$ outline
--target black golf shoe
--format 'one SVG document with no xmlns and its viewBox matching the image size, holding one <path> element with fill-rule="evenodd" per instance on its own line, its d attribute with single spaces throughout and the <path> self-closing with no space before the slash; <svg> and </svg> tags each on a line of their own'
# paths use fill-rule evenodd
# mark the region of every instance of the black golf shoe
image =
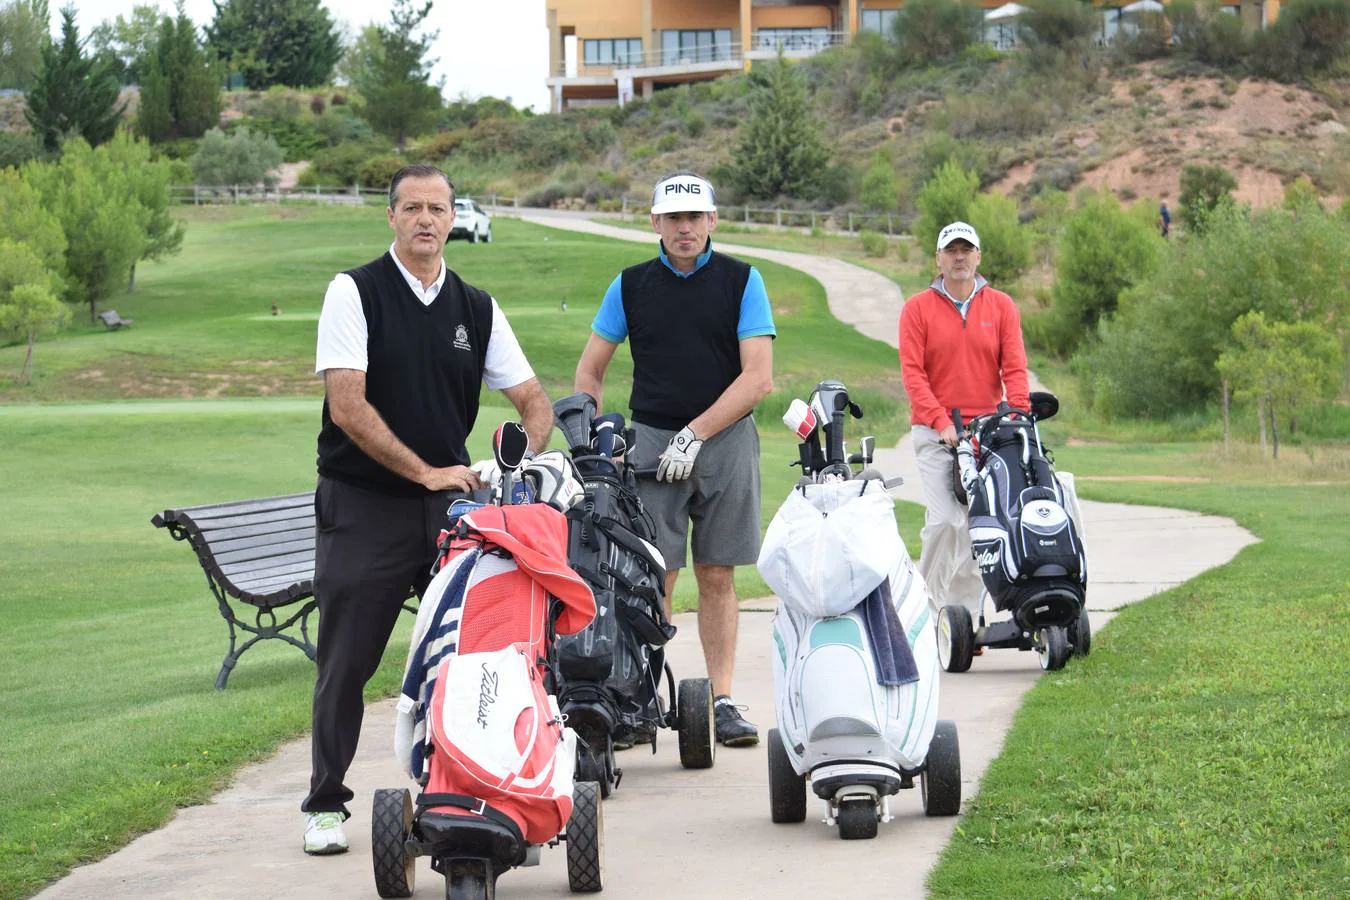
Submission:
<svg viewBox="0 0 1350 900">
<path fill-rule="evenodd" d="M 717 698 L 715 702 L 715 728 L 717 741 L 725 746 L 732 747 L 755 746 L 759 741 L 759 735 L 756 726 L 742 717 L 740 710 L 745 707 L 738 707 L 729 696 L 724 695 Z"/>
</svg>

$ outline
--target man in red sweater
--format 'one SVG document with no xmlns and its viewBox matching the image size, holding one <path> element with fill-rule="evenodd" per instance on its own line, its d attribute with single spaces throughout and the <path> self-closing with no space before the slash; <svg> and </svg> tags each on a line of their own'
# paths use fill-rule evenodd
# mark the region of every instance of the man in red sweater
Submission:
<svg viewBox="0 0 1350 900">
<path fill-rule="evenodd" d="M 919 566 L 935 606 L 962 604 L 976 613 L 983 584 L 973 558 L 967 525 L 967 509 L 956 500 L 953 489 L 953 452 L 957 437 L 950 410 L 957 407 L 964 419 L 994 411 L 1004 396 L 1015 408 L 1026 409 L 1029 405 L 1027 363 L 1018 309 L 1009 296 L 992 288 L 977 272 L 981 256 L 979 238 L 973 226 L 956 221 L 940 231 L 935 259 L 940 273 L 929 288 L 909 298 L 901 311 L 899 330 L 899 352 L 904 387 L 910 401 L 912 432 L 926 509 Z"/>
</svg>

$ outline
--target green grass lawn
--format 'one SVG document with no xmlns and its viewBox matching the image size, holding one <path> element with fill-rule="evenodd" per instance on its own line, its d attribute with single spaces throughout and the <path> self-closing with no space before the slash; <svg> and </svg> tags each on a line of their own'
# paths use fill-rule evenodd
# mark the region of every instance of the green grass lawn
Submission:
<svg viewBox="0 0 1350 900">
<path fill-rule="evenodd" d="M 182 255 L 140 271 L 138 289 L 110 303 L 137 325 L 111 334 L 82 324 L 36 348 L 37 383 L 28 389 L 0 380 L 0 472 L 6 514 L 0 521 L 0 631 L 8 638 L 0 667 L 0 898 L 27 897 L 77 863 L 98 858 L 220 788 L 236 769 L 307 729 L 314 667 L 292 647 L 259 645 L 244 657 L 223 693 L 211 687 L 226 646 L 225 628 L 191 552 L 148 524 L 153 512 L 172 506 L 306 490 L 312 483 L 320 388 L 311 374 L 315 318 L 331 273 L 380 253 L 389 241 L 377 211 L 252 209 L 195 211 Z M 1349 582 L 1340 563 L 1350 530 L 1350 472 L 1325 463 L 1345 453 L 1344 444 L 1308 441 L 1278 467 L 1215 450 L 1213 441 L 1162 442 L 1166 429 L 1114 426 L 1075 415 L 1066 415 L 1045 429 L 1085 497 L 1186 507 L 1234 517 L 1263 539 L 1232 564 L 1125 611 L 1096 638 L 1092 656 L 1044 678 L 1032 693 L 930 884 L 936 896 L 1343 896 L 1348 894 L 1347 632 L 1340 619 Z M 641 246 L 558 232 L 502 218 L 491 246 L 451 245 L 450 264 L 500 299 L 551 395 L 569 392 L 573 366 L 604 288 L 618 270 L 651 252 Z M 778 389 L 760 408 L 766 522 L 794 479 L 794 442 L 776 421 L 789 400 L 825 376 L 845 379 L 867 410 L 864 431 L 893 442 L 905 421 L 894 351 L 831 320 L 819 285 L 792 270 L 761 263 L 782 334 L 775 346 Z M 371 698 L 392 693 L 406 654 L 406 621 L 369 690 Z M 620 351 L 608 405 L 621 409 L 629 364 Z M 901 506 L 902 530 L 915 553 L 921 511 Z M 0 348 L 0 373 L 17 372 L 22 348 Z M 743 597 L 765 592 L 749 567 L 737 579 Z M 1167 482 L 1092 480 L 1123 475 L 1199 479 Z M 479 421 L 493 424 L 510 413 L 497 399 Z M 682 584 L 676 602 L 688 606 L 691 585 Z M 482 455 L 485 427 L 470 448 Z"/>
</svg>

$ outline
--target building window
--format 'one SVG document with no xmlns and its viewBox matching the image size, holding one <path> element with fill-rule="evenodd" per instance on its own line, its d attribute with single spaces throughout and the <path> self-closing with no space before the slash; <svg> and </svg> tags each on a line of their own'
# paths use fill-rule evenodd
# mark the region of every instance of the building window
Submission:
<svg viewBox="0 0 1350 900">
<path fill-rule="evenodd" d="M 731 29 L 717 29 L 715 30 L 662 30 L 661 35 L 662 65 L 668 65 L 722 61 L 729 61 L 731 57 Z"/>
<path fill-rule="evenodd" d="M 776 51 L 780 49 L 786 51 L 819 51 L 830 47 L 830 37 L 827 27 L 803 27 L 801 28 L 777 28 L 761 29 L 755 33 L 755 49 Z"/>
<path fill-rule="evenodd" d="M 584 63 L 588 66 L 630 66 L 642 64 L 643 58 L 641 40 L 636 38 L 619 39 L 584 39 Z"/>
<path fill-rule="evenodd" d="M 875 32 L 889 36 L 892 32 L 894 22 L 898 12 L 894 9 L 868 10 L 864 9 L 861 14 L 861 26 L 863 30 Z"/>
</svg>

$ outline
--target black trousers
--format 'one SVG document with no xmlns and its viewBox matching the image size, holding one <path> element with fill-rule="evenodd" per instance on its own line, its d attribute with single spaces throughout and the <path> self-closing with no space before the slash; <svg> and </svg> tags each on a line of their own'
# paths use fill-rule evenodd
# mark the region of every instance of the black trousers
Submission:
<svg viewBox="0 0 1350 900">
<path fill-rule="evenodd" d="M 338 811 L 351 815 L 345 804 L 355 795 L 343 782 L 356 751 L 364 711 L 363 688 L 377 669 L 404 602 L 413 592 L 420 595 L 430 581 L 438 534 L 447 523 L 446 512 L 452 500 L 463 495 L 446 492 L 418 497 L 396 497 L 366 490 L 320 476 L 315 495 L 316 524 L 315 593 L 319 614 L 317 645 L 317 680 L 313 699 L 312 772 L 310 792 L 301 807 L 304 812 Z"/>
</svg>

